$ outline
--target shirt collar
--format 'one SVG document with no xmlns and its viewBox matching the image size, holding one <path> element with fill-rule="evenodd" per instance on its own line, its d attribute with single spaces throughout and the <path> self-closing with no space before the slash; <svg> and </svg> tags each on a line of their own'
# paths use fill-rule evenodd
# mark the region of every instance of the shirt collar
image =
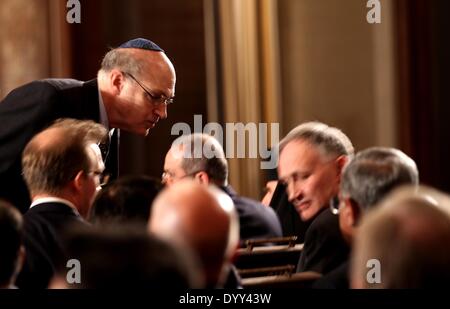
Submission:
<svg viewBox="0 0 450 309">
<path fill-rule="evenodd" d="M 70 207 L 75 211 L 77 215 L 80 215 L 77 209 L 74 204 L 69 201 L 68 200 L 56 197 L 47 197 L 43 198 L 39 198 L 34 200 L 30 206 L 30 209 L 40 204 L 49 203 L 59 203 L 64 204 Z"/>
</svg>

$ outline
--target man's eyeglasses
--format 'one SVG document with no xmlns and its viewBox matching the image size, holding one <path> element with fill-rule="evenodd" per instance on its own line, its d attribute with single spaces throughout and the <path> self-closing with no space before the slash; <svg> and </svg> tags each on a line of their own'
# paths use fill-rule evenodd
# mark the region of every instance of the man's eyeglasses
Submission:
<svg viewBox="0 0 450 309">
<path fill-rule="evenodd" d="M 200 172 L 201 171 L 195 171 L 197 172 L 190 173 L 177 178 L 176 178 L 174 174 L 170 172 L 163 172 L 161 176 L 162 181 L 164 182 L 169 179 L 175 179 L 175 178 L 179 180 L 183 179 L 187 177 L 191 177 Z"/>
<path fill-rule="evenodd" d="M 174 98 L 172 96 L 171 98 L 167 98 L 164 96 L 157 96 L 153 94 L 152 93 L 152 92 L 148 90 L 143 86 L 141 82 L 139 82 L 132 74 L 125 72 L 121 72 L 126 75 L 127 75 L 133 79 L 144 91 L 150 98 L 155 105 L 159 105 L 163 104 L 167 106 L 168 105 L 172 104 L 174 102 Z"/>
<path fill-rule="evenodd" d="M 93 175 L 93 176 L 98 178 L 99 182 L 99 186 L 103 187 L 108 184 L 109 181 L 111 176 L 110 174 L 107 174 L 103 172 L 97 171 L 92 171 L 90 172 L 87 173 Z"/>
<path fill-rule="evenodd" d="M 176 176 L 173 173 L 169 172 L 163 172 L 161 176 L 161 179 L 163 182 L 167 180 L 168 179 L 172 179 Z"/>
</svg>

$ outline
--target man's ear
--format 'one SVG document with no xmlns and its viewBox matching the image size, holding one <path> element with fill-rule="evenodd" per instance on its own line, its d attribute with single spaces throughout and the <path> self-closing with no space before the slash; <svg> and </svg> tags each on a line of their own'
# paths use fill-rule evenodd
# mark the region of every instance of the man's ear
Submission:
<svg viewBox="0 0 450 309">
<path fill-rule="evenodd" d="M 112 69 L 109 74 L 110 88 L 111 86 L 112 92 L 113 94 L 118 95 L 120 94 L 124 86 L 125 81 L 125 77 L 124 75 L 121 71 L 116 69 Z"/>
<path fill-rule="evenodd" d="M 346 200 L 345 198 L 346 207 L 348 210 L 349 214 L 349 222 L 350 226 L 354 226 L 353 227 L 357 225 L 360 217 L 360 208 L 358 204 L 352 199 L 351 198 L 347 198 Z"/>
<path fill-rule="evenodd" d="M 340 202 L 344 204 L 342 208 L 342 205 L 341 208 L 339 212 L 340 220 L 342 220 L 347 228 L 353 226 L 354 222 L 351 206 L 351 203 L 349 198 L 345 198 Z"/>
<path fill-rule="evenodd" d="M 210 179 L 207 173 L 203 171 L 202 171 L 195 174 L 194 178 L 202 184 L 210 185 Z"/>
<path fill-rule="evenodd" d="M 339 178 L 340 178 L 342 173 L 343 169 L 348 161 L 348 156 L 344 155 L 340 155 L 336 160 L 337 173 Z"/>
<path fill-rule="evenodd" d="M 86 181 L 86 173 L 83 171 L 79 171 L 75 177 L 73 181 L 73 186 L 76 191 L 81 191 L 83 188 L 84 181 Z"/>
</svg>

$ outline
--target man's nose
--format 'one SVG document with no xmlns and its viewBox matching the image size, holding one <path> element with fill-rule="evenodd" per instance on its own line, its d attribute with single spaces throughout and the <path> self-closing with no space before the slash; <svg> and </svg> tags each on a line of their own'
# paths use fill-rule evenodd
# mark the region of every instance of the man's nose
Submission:
<svg viewBox="0 0 450 309">
<path fill-rule="evenodd" d="M 300 188 L 297 186 L 295 184 L 292 180 L 291 183 L 290 181 L 287 187 L 288 199 L 291 203 L 299 194 Z"/>
<path fill-rule="evenodd" d="M 166 119 L 167 117 L 167 105 L 165 104 L 161 104 L 155 107 L 157 108 L 155 109 L 156 113 L 160 119 Z"/>
</svg>

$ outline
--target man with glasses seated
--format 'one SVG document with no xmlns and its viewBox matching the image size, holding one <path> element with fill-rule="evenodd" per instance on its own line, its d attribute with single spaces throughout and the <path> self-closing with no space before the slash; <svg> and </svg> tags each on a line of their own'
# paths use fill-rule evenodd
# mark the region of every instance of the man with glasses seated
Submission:
<svg viewBox="0 0 450 309">
<path fill-rule="evenodd" d="M 414 161 L 400 150 L 392 148 L 376 147 L 372 147 L 358 153 L 352 161 L 344 169 L 340 187 L 339 199 L 332 206 L 332 212 L 339 217 L 339 225 L 343 236 L 346 241 L 351 247 L 354 239 L 358 233 L 360 223 L 364 216 L 370 211 L 386 196 L 392 191 L 402 185 L 408 185 L 417 186 L 419 182 L 419 175 L 417 167 Z M 335 269 L 317 281 L 314 286 L 316 288 L 349 288 L 349 266 L 347 260 Z"/>
<path fill-rule="evenodd" d="M 330 201 L 338 195 L 342 169 L 353 154 L 353 147 L 347 136 L 338 129 L 319 122 L 309 122 L 300 125 L 289 132 L 279 144 L 279 156 L 278 173 L 280 181 L 286 186 L 289 201 L 293 204 L 302 220 L 310 223 L 305 236 L 304 246 L 297 271 L 314 271 L 324 274 L 338 266 L 348 257 L 349 250 L 339 230 L 338 218 L 332 214 L 328 208 Z"/>
<path fill-rule="evenodd" d="M 27 142 L 37 133 L 59 118 L 72 118 L 82 120 L 92 120 L 105 126 L 110 132 L 110 143 L 102 148 L 106 157 L 106 171 L 115 179 L 118 175 L 118 157 L 119 129 L 144 136 L 162 119 L 167 118 L 167 105 L 173 102 L 176 78 L 174 67 L 162 49 L 154 43 L 145 39 L 134 39 L 123 44 L 107 53 L 104 57 L 97 78 L 86 82 L 70 79 L 46 79 L 31 82 L 12 91 L 0 102 L 0 121 L 2 125 L 0 131 L 0 197 L 11 202 L 24 213 L 29 205 L 29 194 L 21 174 L 21 154 Z"/>
<path fill-rule="evenodd" d="M 62 239 L 65 230 L 71 225 L 84 224 L 92 204 L 101 184 L 101 176 L 104 170 L 104 165 L 98 143 L 107 136 L 107 131 L 103 126 L 92 121 L 80 121 L 72 119 L 65 119 L 57 122 L 31 139 L 24 150 L 22 158 L 23 174 L 32 198 L 31 206 L 24 216 L 24 241 L 26 256 L 24 267 L 18 278 L 17 285 L 21 288 L 46 288 L 54 271 L 61 263 L 65 264 L 63 253 L 64 245 Z"/>
<path fill-rule="evenodd" d="M 265 206 L 254 200 L 239 196 L 228 183 L 228 164 L 222 147 L 218 141 L 213 137 L 207 134 L 196 133 L 179 137 L 173 143 L 165 158 L 164 167 L 164 172 L 162 176 L 162 181 L 169 186 L 185 178 L 190 177 L 198 182 L 206 185 L 213 184 L 219 187 L 231 197 L 236 207 L 239 216 L 240 230 L 240 238 L 242 242 L 249 239 L 280 237 L 282 236 L 281 226 L 277 216 L 273 209 Z"/>
</svg>

